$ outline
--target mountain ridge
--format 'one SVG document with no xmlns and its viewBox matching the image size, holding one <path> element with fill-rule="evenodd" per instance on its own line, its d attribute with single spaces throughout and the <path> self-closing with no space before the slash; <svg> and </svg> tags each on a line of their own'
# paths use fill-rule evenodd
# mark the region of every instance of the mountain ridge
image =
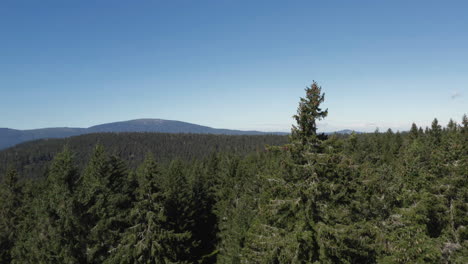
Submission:
<svg viewBox="0 0 468 264">
<path fill-rule="evenodd" d="M 85 134 L 107 132 L 111 133 L 132 132 L 145 132 L 168 133 L 183 133 L 206 134 L 242 135 L 265 135 L 269 134 L 278 135 L 285 135 L 288 133 L 280 132 L 265 132 L 252 130 L 248 131 L 216 128 L 180 121 L 151 118 L 137 119 L 107 123 L 91 126 L 87 128 L 71 127 L 56 127 L 33 129 L 22 130 L 7 128 L 0 128 L 0 149 L 4 149 L 25 142 L 33 140 L 51 138 L 63 138 Z"/>
<path fill-rule="evenodd" d="M 87 128 L 73 127 L 53 127 L 21 130 L 9 128 L 0 128 L 0 150 L 8 148 L 24 142 L 40 139 L 55 138 L 64 138 L 86 134 L 97 133 L 113 133 L 136 132 L 163 133 L 180 133 L 203 134 L 228 135 L 285 135 L 290 134 L 285 132 L 267 132 L 252 130 L 239 130 L 218 128 L 214 128 L 182 121 L 153 118 L 142 118 L 123 121 L 119 121 L 95 125 Z M 341 134 L 362 133 L 362 132 L 346 129 L 333 132 L 324 132 L 328 135 L 335 134 Z"/>
</svg>

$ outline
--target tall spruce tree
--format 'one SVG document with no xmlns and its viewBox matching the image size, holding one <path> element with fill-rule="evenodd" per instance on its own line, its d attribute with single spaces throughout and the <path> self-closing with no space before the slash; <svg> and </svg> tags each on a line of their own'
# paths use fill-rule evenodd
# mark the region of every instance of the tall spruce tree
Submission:
<svg viewBox="0 0 468 264">
<path fill-rule="evenodd" d="M 410 139 L 413 140 L 417 139 L 419 135 L 418 130 L 418 129 L 417 125 L 414 123 L 413 122 L 409 133 L 410 135 Z"/>
<path fill-rule="evenodd" d="M 14 263 L 64 263 L 68 264 L 77 263 L 86 263 L 83 241 L 83 236 L 84 232 L 81 228 L 76 195 L 76 185 L 79 175 L 73 161 L 73 156 L 66 145 L 63 151 L 55 156 L 48 173 L 45 183 L 45 187 L 36 199 L 31 207 L 32 211 L 26 224 L 29 230 L 23 230 L 19 244 L 15 248 L 15 258 Z"/>
<path fill-rule="evenodd" d="M 180 160 L 177 159 L 172 161 L 168 169 L 166 179 L 164 208 L 167 216 L 166 227 L 173 232 L 174 238 L 178 239 L 171 246 L 176 254 L 176 258 L 172 261 L 194 261 L 191 258 L 190 253 L 193 247 L 197 247 L 199 242 L 199 241 L 192 241 L 192 233 L 194 226 L 194 208 L 190 190 L 183 164 Z"/>
<path fill-rule="evenodd" d="M 306 94 L 306 98 L 300 98 L 300 102 L 297 110 L 297 114 L 293 116 L 297 123 L 297 125 L 293 125 L 292 129 L 291 134 L 292 141 L 299 141 L 303 145 L 310 143 L 314 144 L 314 145 L 318 143 L 317 132 L 317 122 L 324 118 L 328 115 L 328 109 L 322 110 L 320 105 L 324 102 L 325 98 L 325 94 L 321 94 L 321 88 L 314 80 L 312 85 L 305 89 Z"/>
<path fill-rule="evenodd" d="M 80 183 L 80 200 L 82 207 L 82 214 L 81 218 L 83 227 L 87 230 L 86 245 L 86 253 L 88 263 L 102 263 L 109 255 L 110 250 L 117 246 L 120 234 L 127 227 L 125 219 L 129 211 L 130 206 L 129 202 L 130 198 L 129 194 L 124 191 L 126 185 L 127 175 L 125 164 L 115 156 L 109 158 L 102 145 L 97 145 L 86 168 Z"/>
<path fill-rule="evenodd" d="M 136 200 L 128 217 L 128 221 L 130 225 L 122 235 L 118 246 L 111 250 L 111 256 L 103 263 L 172 263 L 172 259 L 177 258 L 176 253 L 173 248 L 174 242 L 174 237 L 173 232 L 165 228 L 166 220 L 166 212 L 164 208 L 164 194 L 162 189 L 160 169 L 152 156 L 150 154 L 139 168 L 137 172 L 138 185 L 135 196 Z"/>
<path fill-rule="evenodd" d="M 441 141 L 442 128 L 441 127 L 439 124 L 437 119 L 435 118 L 432 123 L 431 125 L 430 134 L 431 138 L 431 142 L 436 145 L 440 143 Z"/>
<path fill-rule="evenodd" d="M 215 253 L 217 225 L 217 218 L 214 212 L 215 200 L 214 194 L 210 191 L 212 183 L 207 175 L 204 171 L 202 166 L 200 163 L 196 163 L 193 167 L 192 173 L 192 178 L 190 183 L 192 204 L 194 212 L 193 213 L 192 242 L 194 242 L 190 252 L 191 259 L 197 260 L 201 263 L 215 263 Z"/>
<path fill-rule="evenodd" d="M 327 187 L 319 177 L 324 166 L 327 161 L 327 157 L 322 154 L 322 142 L 321 138 L 317 136 L 317 122 L 328 115 L 328 110 L 322 110 L 320 105 L 324 102 L 325 96 L 321 91 L 321 87 L 314 81 L 312 85 L 306 89 L 306 98 L 301 98 L 299 103 L 298 112 L 294 117 L 298 124 L 292 128 L 292 137 L 291 142 L 293 147 L 289 151 L 293 156 L 294 164 L 292 164 L 293 174 L 297 175 L 295 180 L 288 182 L 295 186 L 298 211 L 296 213 L 299 217 L 298 223 L 300 227 L 297 230 L 298 243 L 297 256 L 298 262 L 311 262 L 319 260 L 319 247 L 317 239 L 317 225 L 323 216 L 320 214 L 324 203 L 320 201 L 322 193 L 327 192 L 322 187 Z M 295 154 L 301 159 L 294 158 Z"/>
<path fill-rule="evenodd" d="M 47 258 L 51 257 L 52 262 L 73 263 L 84 262 L 82 239 L 83 231 L 82 233 L 78 212 L 78 204 L 76 198 L 76 183 L 79 176 L 78 171 L 74 164 L 72 152 L 66 146 L 63 151 L 55 157 L 50 169 L 47 180 L 49 188 L 46 199 L 48 203 L 46 207 L 48 230 L 53 239 L 49 241 L 42 241 L 46 246 L 45 252 L 49 249 L 51 254 Z"/>
<path fill-rule="evenodd" d="M 327 116 L 328 111 L 321 108 L 325 96 L 321 92 L 321 87 L 314 81 L 311 86 L 306 88 L 306 98 L 301 98 L 295 119 L 297 124 L 293 126 L 289 144 L 279 149 L 283 152 L 283 166 L 281 177 L 271 177 L 264 186 L 268 186 L 262 196 L 267 199 L 260 201 L 258 215 L 253 221 L 253 225 L 247 237 L 245 254 L 252 262 L 263 263 L 311 263 L 319 260 L 319 249 L 317 238 L 317 223 L 320 219 L 319 213 L 320 209 L 319 193 L 322 181 L 319 177 L 320 170 L 328 159 L 323 155 L 322 138 L 317 135 L 317 122 Z M 274 152 L 279 148 L 270 148 Z"/>
</svg>

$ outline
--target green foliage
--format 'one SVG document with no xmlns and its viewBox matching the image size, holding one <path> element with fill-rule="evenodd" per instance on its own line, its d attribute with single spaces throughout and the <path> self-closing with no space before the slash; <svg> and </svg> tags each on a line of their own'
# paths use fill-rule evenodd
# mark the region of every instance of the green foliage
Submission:
<svg viewBox="0 0 468 264">
<path fill-rule="evenodd" d="M 23 216 L 22 208 L 22 187 L 18 181 L 18 176 L 16 170 L 9 170 L 0 184 L 0 263 L 10 263 L 12 260 L 11 251 L 16 242 L 19 230 L 19 224 Z"/>
<path fill-rule="evenodd" d="M 18 242 L 15 246 L 13 263 L 84 263 L 84 258 L 82 240 L 83 231 L 80 224 L 78 212 L 78 206 L 76 198 L 76 185 L 79 175 L 72 159 L 72 154 L 66 146 L 64 150 L 55 157 L 52 163 L 45 183 L 47 188 L 38 195 L 37 199 L 33 200 L 29 212 L 31 215 L 19 226 L 23 227 L 19 235 Z"/>
<path fill-rule="evenodd" d="M 213 177 L 209 177 L 207 172 L 203 168 L 201 164 L 195 164 L 191 172 L 192 178 L 190 183 L 191 193 L 190 192 L 192 211 L 192 225 L 191 227 L 193 244 L 189 253 L 191 260 L 200 260 L 201 263 L 212 263 L 216 259 L 214 259 L 217 241 L 216 234 L 217 234 L 218 220 L 216 215 L 214 212 L 214 207 L 216 203 L 216 199 L 215 195 L 212 191 L 215 184 Z M 214 161 L 213 167 L 209 166 L 213 169 L 217 170 L 217 162 Z M 217 160 L 216 155 L 213 159 Z"/>
<path fill-rule="evenodd" d="M 315 81 L 301 100 L 289 144 L 263 147 L 271 138 L 199 136 L 186 135 L 108 134 L 89 135 L 73 139 L 78 158 L 67 147 L 56 156 L 54 151 L 26 148 L 28 155 L 19 154 L 13 165 L 24 164 L 20 171 L 31 171 L 39 159 L 43 165 L 34 179 L 19 178 L 14 169 L 5 173 L 0 184 L 0 263 L 345 263 L 468 263 L 468 171 L 467 116 L 458 124 L 452 120 L 443 128 L 436 119 L 425 132 L 414 123 L 409 132 L 393 132 L 326 136 L 317 134 L 317 121 L 327 116 L 327 110 L 320 109 L 325 97 Z M 89 152 L 96 139 L 104 141 Z M 11 150 L 1 153 L 11 161 Z M 143 150 L 152 152 L 143 160 Z M 139 145 L 147 139 L 149 147 Z"/>
<path fill-rule="evenodd" d="M 304 145 L 307 142 L 312 142 L 315 140 L 317 128 L 316 122 L 324 118 L 328 115 L 328 110 L 322 110 L 319 104 L 323 103 L 325 95 L 321 93 L 321 87 L 314 81 L 310 87 L 306 87 L 306 98 L 300 98 L 299 108 L 298 106 L 297 114 L 293 116 L 297 123 L 297 125 L 292 127 L 291 136 L 292 140 L 301 140 Z"/>
<path fill-rule="evenodd" d="M 77 167 L 81 169 L 85 168 L 95 146 L 98 142 L 111 154 L 117 156 L 126 161 L 129 168 L 136 169 L 144 160 L 147 153 L 151 153 L 161 164 L 169 163 L 175 158 L 187 161 L 200 159 L 210 156 L 212 152 L 229 153 L 244 156 L 252 152 L 264 149 L 264 145 L 281 145 L 287 143 L 287 136 L 273 135 L 242 135 L 238 136 L 230 135 L 188 134 L 144 133 L 96 133 L 61 139 L 46 139 L 23 143 L 14 147 L 0 151 L 0 175 L 4 174 L 7 167 L 10 166 L 18 171 L 19 175 L 25 178 L 42 178 L 46 173 L 51 161 L 62 149 L 66 143 L 74 153 Z"/>
<path fill-rule="evenodd" d="M 101 263 L 109 257 L 109 252 L 118 245 L 119 236 L 128 226 L 125 219 L 130 210 L 131 204 L 131 190 L 125 190 L 128 178 L 126 166 L 121 160 L 114 156 L 109 158 L 106 154 L 102 145 L 97 145 L 79 183 L 80 191 L 81 217 L 81 224 L 85 230 L 89 230 L 86 239 L 86 255 L 88 263 Z"/>
<path fill-rule="evenodd" d="M 169 263 L 169 259 L 176 257 L 170 243 L 173 239 L 173 235 L 171 231 L 164 228 L 164 224 L 166 221 L 166 213 L 163 205 L 164 199 L 160 182 L 158 182 L 160 170 L 153 158 L 149 156 L 138 170 L 138 186 L 136 190 L 136 200 L 131 210 L 128 218 L 129 226 L 121 235 L 121 239 L 117 247 L 112 249 L 110 258 L 104 262 L 109 263 Z"/>
</svg>

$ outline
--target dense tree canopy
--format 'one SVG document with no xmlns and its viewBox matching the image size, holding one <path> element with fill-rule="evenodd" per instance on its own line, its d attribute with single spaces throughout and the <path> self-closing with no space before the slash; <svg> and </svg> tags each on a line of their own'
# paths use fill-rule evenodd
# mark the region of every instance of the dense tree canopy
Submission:
<svg viewBox="0 0 468 264">
<path fill-rule="evenodd" d="M 144 155 L 128 141 L 123 142 L 117 154 L 112 144 L 123 137 L 147 137 L 150 145 L 171 149 L 168 142 L 158 143 L 154 136 L 130 134 L 117 136 L 112 134 L 87 135 L 102 142 L 89 151 L 90 142 L 81 137 L 74 147 L 66 146 L 57 154 L 53 151 L 41 157 L 55 156 L 51 162 L 44 158 L 43 176 L 21 177 L 21 172 L 30 173 L 27 169 L 13 170 L 27 161 L 11 159 L 12 152 L 5 154 L 13 164 L 2 169 L 0 189 L 0 263 L 7 263 L 468 263 L 468 119 L 465 114 L 460 125 L 452 120 L 444 128 L 435 118 L 430 127 L 424 129 L 413 124 L 409 132 L 393 132 L 325 136 L 317 133 L 317 122 L 327 116 L 327 110 L 322 110 L 324 95 L 315 81 L 306 91 L 306 97 L 301 99 L 289 142 L 265 147 L 265 137 L 202 137 L 189 142 L 191 135 L 179 136 L 162 135 L 158 139 L 175 140 L 179 149 L 162 158 L 155 157 L 155 150 Z M 227 146 L 211 147 L 210 139 Z M 75 147 L 86 141 L 87 147 Z M 43 149 L 30 150 L 46 154 Z M 235 151 L 237 143 L 242 151 Z M 79 150 L 75 155 L 70 149 Z"/>
<path fill-rule="evenodd" d="M 281 145 L 287 143 L 287 136 L 281 135 L 225 135 L 193 134 L 135 133 L 102 133 L 90 134 L 61 139 L 46 139 L 23 143 L 11 148 L 0 151 L 0 178 L 5 172 L 8 167 L 15 169 L 20 177 L 33 178 L 43 177 L 47 173 L 47 169 L 55 155 L 59 153 L 65 144 L 74 152 L 78 168 L 83 169 L 90 158 L 96 144 L 102 145 L 107 152 L 124 160 L 129 168 L 135 169 L 145 160 L 146 154 L 151 153 L 158 162 L 168 163 L 174 159 L 189 160 L 204 158 L 215 152 L 224 152 L 239 155 L 243 155 L 263 149 L 265 145 Z"/>
</svg>

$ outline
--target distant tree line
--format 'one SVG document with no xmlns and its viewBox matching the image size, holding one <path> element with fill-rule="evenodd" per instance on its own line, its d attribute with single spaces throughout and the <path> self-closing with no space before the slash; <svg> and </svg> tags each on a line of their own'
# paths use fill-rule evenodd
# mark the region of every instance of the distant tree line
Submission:
<svg viewBox="0 0 468 264">
<path fill-rule="evenodd" d="M 55 155 L 61 151 L 64 145 L 68 145 L 74 156 L 76 165 L 79 169 L 83 169 L 89 159 L 96 142 L 103 146 L 109 154 L 122 158 L 131 169 L 135 169 L 144 161 L 146 154 L 151 153 L 159 163 L 167 163 L 176 158 L 187 161 L 194 160 L 199 160 L 206 157 L 215 152 L 224 152 L 233 154 L 244 155 L 252 152 L 264 150 L 264 145 L 282 145 L 288 142 L 287 136 L 275 135 L 228 135 L 194 134 L 145 133 L 135 132 L 131 133 L 99 133 L 82 135 L 63 139 L 45 139 L 23 143 L 0 152 L 0 177 L 5 173 L 8 166 L 14 168 L 24 178 L 35 178 L 46 177 L 47 169 Z"/>
<path fill-rule="evenodd" d="M 268 146 L 246 155 L 234 152 L 212 152 L 193 159 L 170 158 L 169 162 L 158 162 L 153 153 L 148 153 L 135 169 L 101 143 L 95 146 L 81 170 L 76 156 L 67 146 L 55 155 L 44 177 L 32 178 L 19 177 L 15 169 L 8 169 L 0 186 L 0 263 L 468 263 L 468 117 L 464 116 L 461 125 L 453 121 L 443 128 L 435 118 L 430 128 L 423 129 L 414 125 L 408 133 L 393 132 L 326 136 L 317 134 L 316 121 L 326 117 L 328 111 L 319 107 L 325 98 L 315 81 L 306 91 L 306 97 L 301 99 L 289 141 L 281 146 Z"/>
</svg>

